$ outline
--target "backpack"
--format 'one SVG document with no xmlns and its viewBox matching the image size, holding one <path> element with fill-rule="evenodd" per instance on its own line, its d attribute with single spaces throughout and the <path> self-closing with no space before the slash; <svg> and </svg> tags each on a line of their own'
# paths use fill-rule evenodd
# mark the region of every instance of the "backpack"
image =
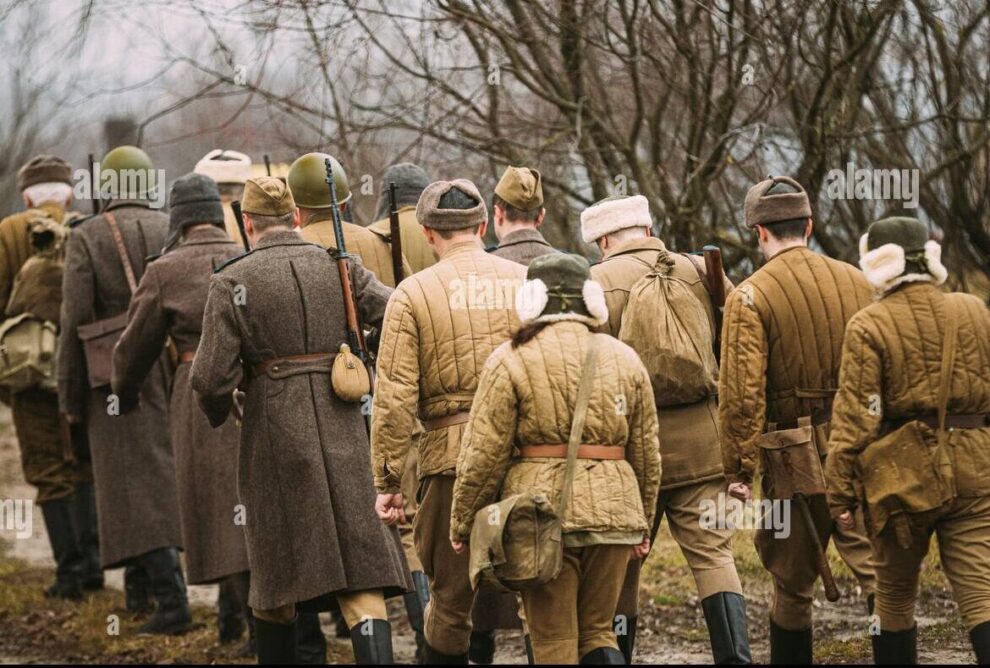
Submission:
<svg viewBox="0 0 990 668">
<path fill-rule="evenodd" d="M 661 251 L 652 269 L 632 285 L 617 337 L 636 351 L 650 375 L 657 407 L 695 403 L 716 394 L 718 368 L 713 349 L 713 329 L 704 305 L 692 291 L 688 283 L 671 275 L 675 259 L 666 251 Z"/>
<path fill-rule="evenodd" d="M 15 277 L 6 312 L 13 315 L 0 323 L 0 386 L 14 393 L 32 388 L 37 388 L 54 391 L 56 386 L 55 364 L 58 335 L 58 324 L 45 318 L 56 318 L 61 299 L 62 245 L 66 234 L 64 226 L 40 211 L 29 223 L 29 232 L 33 254 L 20 269 Z"/>
</svg>

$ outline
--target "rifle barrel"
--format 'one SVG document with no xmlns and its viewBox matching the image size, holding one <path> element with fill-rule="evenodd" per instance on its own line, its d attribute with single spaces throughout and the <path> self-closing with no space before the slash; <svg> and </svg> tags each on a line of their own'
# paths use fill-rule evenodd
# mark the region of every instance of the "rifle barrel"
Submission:
<svg viewBox="0 0 990 668">
<path fill-rule="evenodd" d="M 242 213 L 240 201 L 236 200 L 231 203 L 231 208 L 233 212 L 242 241 L 245 252 L 249 252 L 251 249 L 249 240 L 247 235 Z"/>
<path fill-rule="evenodd" d="M 404 279 L 404 275 L 402 257 L 401 228 L 398 214 L 396 192 L 396 186 L 394 182 L 390 182 L 388 190 L 390 210 L 389 214 L 390 224 L 390 244 L 394 277 L 396 285 Z"/>
</svg>

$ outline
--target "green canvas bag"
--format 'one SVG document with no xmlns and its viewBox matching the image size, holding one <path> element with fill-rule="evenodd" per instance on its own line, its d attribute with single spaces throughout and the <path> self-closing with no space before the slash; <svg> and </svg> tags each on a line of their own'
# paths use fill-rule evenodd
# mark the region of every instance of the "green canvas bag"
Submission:
<svg viewBox="0 0 990 668">
<path fill-rule="evenodd" d="M 545 494 L 517 494 L 482 508 L 476 513 L 470 540 L 470 559 L 469 574 L 473 588 L 477 589 L 483 579 L 517 592 L 545 584 L 557 577 L 563 565 L 562 521 L 571 496 L 578 448 L 582 435 L 598 353 L 595 335 L 591 332 L 578 391 L 569 438 L 563 485 L 557 507 L 553 506 Z"/>
<path fill-rule="evenodd" d="M 5 320 L 0 327 L 0 386 L 14 393 L 32 388 L 54 390 L 56 385 L 55 363 L 58 337 L 56 324 L 37 318 L 28 312 Z"/>
<path fill-rule="evenodd" d="M 873 536 L 878 536 L 889 522 L 893 522 L 898 541 L 906 549 L 912 541 L 907 519 L 913 516 L 924 522 L 934 519 L 950 505 L 956 496 L 955 475 L 946 446 L 950 434 L 945 425 L 952 370 L 956 356 L 958 320 L 949 319 L 943 344 L 938 399 L 938 429 L 934 430 L 921 420 L 913 420 L 886 434 L 866 447 L 856 458 L 856 476 L 861 480 L 868 526 Z"/>
</svg>

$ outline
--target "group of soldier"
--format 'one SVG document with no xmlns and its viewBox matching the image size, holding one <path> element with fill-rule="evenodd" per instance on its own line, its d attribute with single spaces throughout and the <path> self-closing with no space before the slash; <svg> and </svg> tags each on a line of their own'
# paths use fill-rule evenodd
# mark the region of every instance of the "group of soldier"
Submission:
<svg viewBox="0 0 990 668">
<path fill-rule="evenodd" d="M 799 506 L 787 533 L 756 529 L 756 552 L 774 582 L 769 622 L 771 663 L 812 663 L 813 596 L 830 539 L 860 585 L 867 614 L 880 616 L 872 642 L 877 663 L 917 663 L 915 607 L 921 563 L 936 533 L 943 565 L 979 663 L 990 663 L 990 398 L 990 313 L 976 296 L 946 292 L 939 248 L 916 218 L 888 218 L 875 222 L 861 240 L 861 270 L 809 249 L 814 217 L 804 188 L 788 177 L 770 177 L 748 191 L 743 215 L 767 262 L 736 288 L 720 274 L 725 310 L 707 265 L 690 253 L 674 253 L 656 236 L 648 201 L 642 196 L 608 197 L 581 212 L 582 239 L 602 251 L 598 264 L 553 248 L 539 231 L 546 212 L 540 172 L 508 166 L 490 198 L 467 179 L 433 181 L 415 164 L 391 165 L 382 176 L 375 223 L 355 224 L 348 178 L 335 158 L 314 152 L 296 159 L 285 177 L 253 176 L 248 156 L 218 149 L 170 185 L 168 214 L 152 208 L 151 188 L 108 190 L 97 215 L 73 215 L 71 167 L 53 155 L 34 158 L 17 175 L 27 211 L 0 221 L 0 302 L 7 318 L 27 313 L 59 324 L 57 390 L 38 388 L 3 397 L 12 407 L 26 480 L 35 486 L 58 569 L 48 595 L 74 599 L 103 586 L 103 570 L 123 567 L 127 611 L 148 618 L 141 633 L 180 634 L 192 625 L 185 584 L 219 584 L 218 627 L 223 643 L 251 633 L 242 654 L 265 664 L 323 663 L 326 649 L 318 613 L 332 610 L 359 663 L 393 663 L 387 599 L 401 598 L 417 636 L 417 656 L 425 664 L 492 663 L 498 628 L 522 628 L 530 663 L 624 664 L 633 662 L 639 603 L 639 574 L 664 517 L 694 576 L 715 663 L 751 662 L 745 598 L 732 553 L 733 528 L 703 521 L 705 504 L 728 496 L 747 503 L 759 477 L 764 498 Z M 474 574 L 471 543 L 478 513 L 503 499 L 537 493 L 560 505 L 562 560 L 555 578 L 512 592 Z M 650 280 L 673 296 L 646 319 L 687 321 L 696 311 L 708 331 L 700 357 L 719 359 L 690 400 L 656 383 L 656 353 L 666 342 L 639 336 Z M 936 465 L 915 468 L 918 487 L 952 481 L 940 506 L 920 508 L 875 486 L 877 466 L 904 478 L 897 456 L 863 467 L 871 445 L 910 423 Z M 124 316 L 107 382 L 95 382 L 87 326 Z M 57 230 L 56 280 L 28 274 L 32 234 L 40 225 Z M 340 361 L 374 361 L 367 395 L 344 397 L 334 376 Z M 103 172 L 154 171 L 150 157 L 137 147 L 117 147 L 101 161 Z M 364 360 L 346 351 L 366 339 Z M 359 316 L 359 337 L 349 327 L 348 311 Z M 499 244 L 484 248 L 489 224 Z M 508 284 L 515 298 L 497 298 Z"/>
</svg>

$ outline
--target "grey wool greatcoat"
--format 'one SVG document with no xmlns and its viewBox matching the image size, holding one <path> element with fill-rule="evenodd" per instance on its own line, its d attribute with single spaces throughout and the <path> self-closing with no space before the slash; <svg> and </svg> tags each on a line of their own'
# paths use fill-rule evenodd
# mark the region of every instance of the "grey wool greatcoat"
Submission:
<svg viewBox="0 0 990 668">
<path fill-rule="evenodd" d="M 369 444 L 360 403 L 344 403 L 332 393 L 328 362 L 279 362 L 258 373 L 257 364 L 275 358 L 336 352 L 346 339 L 346 321 L 337 265 L 327 251 L 287 230 L 274 230 L 261 239 L 254 250 L 218 269 L 211 281 L 200 345 L 192 369 L 192 383 L 201 407 L 215 427 L 229 419 L 233 390 L 240 384 L 246 393 L 239 465 L 239 491 L 247 513 L 246 536 L 252 576 L 249 603 L 253 609 L 267 610 L 294 603 L 302 610 L 334 609 L 336 592 L 382 589 L 390 597 L 413 588 L 396 529 L 385 526 L 375 513 Z M 390 291 L 356 260 L 351 265 L 362 322 L 369 324 L 381 323 Z"/>
<path fill-rule="evenodd" d="M 190 381 L 191 356 L 199 344 L 209 284 L 213 269 L 244 250 L 231 240 L 223 228 L 211 226 L 189 230 L 179 245 L 148 265 L 130 306 L 128 325 L 115 350 L 112 387 L 124 406 L 135 405 L 143 381 L 154 367 L 167 338 L 171 338 L 180 356 L 170 394 L 168 421 L 175 462 L 183 545 L 186 556 L 187 581 L 191 584 L 211 583 L 232 574 L 248 570 L 243 523 L 238 521 L 237 459 L 240 430 L 233 419 L 214 430 L 196 404 Z"/>
<path fill-rule="evenodd" d="M 518 263 L 527 266 L 536 258 L 543 255 L 560 252 L 547 242 L 538 229 L 525 228 L 513 231 L 503 237 L 497 246 L 488 250 L 493 254 Z"/>
<path fill-rule="evenodd" d="M 173 458 L 167 427 L 167 390 L 170 379 L 164 356 L 154 365 L 141 388 L 141 408 L 126 414 L 115 414 L 110 387 L 90 390 L 82 344 L 78 338 L 78 325 L 126 313 L 131 299 L 130 288 L 107 221 L 103 215 L 85 219 L 71 229 L 66 247 L 60 341 L 58 356 L 58 388 L 60 411 L 81 416 L 86 420 L 96 492 L 101 561 L 104 568 L 115 568 L 140 555 L 162 547 L 181 546 L 180 528 Z M 161 250 L 168 226 L 167 215 L 149 208 L 146 202 L 126 201 L 113 202 L 106 208 L 115 215 L 137 281 L 144 275 L 146 257 Z"/>
</svg>

